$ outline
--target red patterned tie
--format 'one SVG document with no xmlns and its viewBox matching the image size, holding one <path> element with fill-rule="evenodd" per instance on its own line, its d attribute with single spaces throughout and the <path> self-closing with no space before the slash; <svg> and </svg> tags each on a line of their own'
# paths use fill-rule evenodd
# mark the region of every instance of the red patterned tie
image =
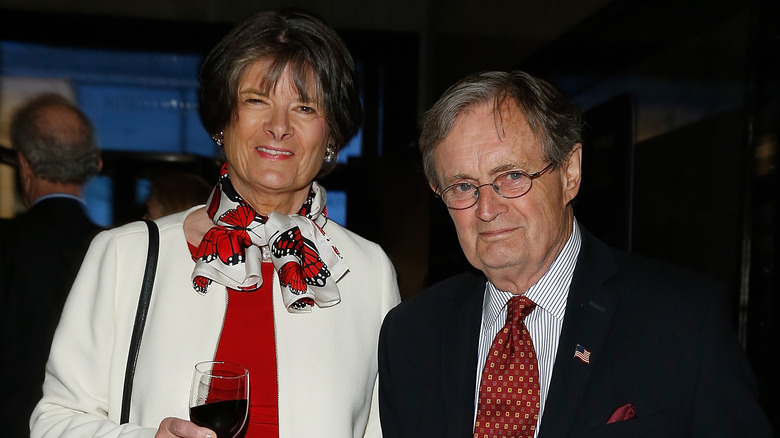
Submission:
<svg viewBox="0 0 780 438">
<path fill-rule="evenodd" d="M 474 438 L 515 437 L 533 437 L 537 422 L 539 410 L 540 392 L 539 377 L 537 361 L 532 340 L 523 320 L 535 308 L 535 303 L 524 296 L 514 296 L 508 301 L 506 323 L 502 329 L 495 337 L 485 364 L 480 384 L 477 417 L 474 432 Z"/>
</svg>

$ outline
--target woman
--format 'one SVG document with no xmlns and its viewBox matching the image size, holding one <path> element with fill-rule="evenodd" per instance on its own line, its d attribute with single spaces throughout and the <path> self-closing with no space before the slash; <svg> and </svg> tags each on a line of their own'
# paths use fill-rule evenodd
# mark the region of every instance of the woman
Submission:
<svg viewBox="0 0 780 438">
<path fill-rule="evenodd" d="M 119 425 L 123 378 L 147 246 L 146 226 L 138 222 L 101 233 L 93 242 L 69 298 L 50 354 L 43 397 L 32 416 L 32 436 L 70 437 L 204 437 L 214 433 L 187 421 L 190 379 L 196 362 L 215 359 L 241 363 L 251 370 L 250 416 L 245 437 L 316 437 L 379 436 L 376 394 L 376 347 L 381 319 L 400 300 L 393 267 L 380 247 L 353 234 L 325 217 L 325 191 L 313 179 L 334 168 L 337 151 L 355 134 L 361 114 L 352 59 L 338 36 L 320 21 L 303 13 L 261 13 L 235 28 L 208 54 L 201 71 L 200 112 L 204 127 L 224 150 L 226 161 L 207 207 L 198 207 L 157 220 L 161 238 L 157 276 L 136 369 L 129 424 Z M 290 265 L 301 257 L 305 266 Z"/>
</svg>

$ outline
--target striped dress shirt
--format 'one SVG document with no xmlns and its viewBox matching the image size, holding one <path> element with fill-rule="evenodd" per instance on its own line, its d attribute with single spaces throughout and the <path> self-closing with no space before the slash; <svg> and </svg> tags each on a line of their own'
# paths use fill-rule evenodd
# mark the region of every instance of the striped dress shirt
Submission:
<svg viewBox="0 0 780 438">
<path fill-rule="evenodd" d="M 534 437 L 538 436 L 538 428 L 543 414 L 562 327 L 568 293 L 581 244 L 581 235 L 575 218 L 573 222 L 573 230 L 569 239 L 544 276 L 526 291 L 525 295 L 536 304 L 536 308 L 526 317 L 524 321 L 532 339 L 537 357 L 540 382 L 540 405 L 538 421 Z M 476 419 L 480 381 L 485 363 L 495 336 L 504 326 L 507 313 L 506 304 L 513 295 L 511 292 L 500 291 L 488 280 L 484 295 L 476 377 L 474 422 Z"/>
</svg>

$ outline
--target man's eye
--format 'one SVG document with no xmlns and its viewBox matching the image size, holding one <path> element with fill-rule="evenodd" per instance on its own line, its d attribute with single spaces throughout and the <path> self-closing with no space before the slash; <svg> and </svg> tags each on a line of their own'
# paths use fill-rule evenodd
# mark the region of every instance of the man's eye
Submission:
<svg viewBox="0 0 780 438">
<path fill-rule="evenodd" d="M 470 183 L 460 183 L 453 186 L 453 191 L 454 191 L 458 193 L 466 193 L 470 192 L 474 190 L 474 185 Z"/>
<path fill-rule="evenodd" d="M 519 180 L 524 178 L 524 176 L 523 172 L 511 172 L 506 174 L 505 178 L 509 181 L 514 181 Z"/>
</svg>

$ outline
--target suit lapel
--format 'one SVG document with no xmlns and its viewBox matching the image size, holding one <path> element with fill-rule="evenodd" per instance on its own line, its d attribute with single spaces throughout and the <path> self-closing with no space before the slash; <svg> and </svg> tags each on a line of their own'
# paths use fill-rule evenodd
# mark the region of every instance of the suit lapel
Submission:
<svg viewBox="0 0 780 438">
<path fill-rule="evenodd" d="M 608 333 L 617 304 L 617 297 L 604 287 L 603 283 L 617 272 L 611 253 L 605 245 L 583 230 L 582 245 L 569 293 L 564 320 L 550 386 L 538 438 L 570 436 L 572 424 L 598 361 Z M 573 355 L 578 344 L 590 352 L 589 364 Z"/>
<path fill-rule="evenodd" d="M 480 275 L 468 274 L 460 284 L 459 288 L 451 295 L 452 299 L 447 305 L 451 306 L 452 318 L 445 318 L 442 329 L 443 337 L 442 372 L 444 376 L 446 412 L 450 427 L 448 436 L 471 436 L 473 428 L 474 408 L 474 397 L 476 381 L 476 367 L 482 306 L 486 280 Z"/>
</svg>

